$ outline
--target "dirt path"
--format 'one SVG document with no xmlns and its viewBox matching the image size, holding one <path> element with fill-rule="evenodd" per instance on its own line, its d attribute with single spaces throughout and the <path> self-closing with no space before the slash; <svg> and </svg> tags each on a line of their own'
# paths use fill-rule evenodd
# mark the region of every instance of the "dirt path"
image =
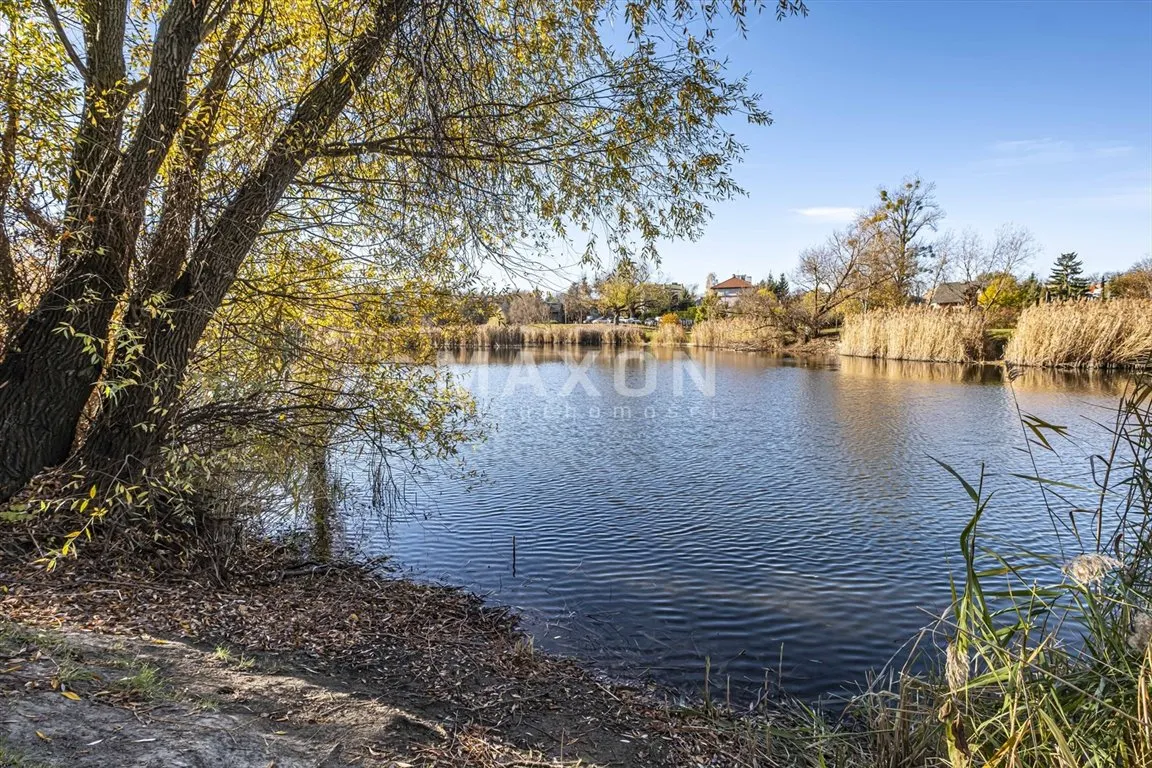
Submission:
<svg viewBox="0 0 1152 768">
<path fill-rule="evenodd" d="M 469 749 L 469 740 L 489 740 L 484 747 L 498 764 L 550 764 L 536 755 L 504 745 L 484 734 L 472 734 L 391 704 L 343 680 L 319 674 L 308 680 L 290 670 L 270 669 L 248 657 L 202 650 L 184 643 L 140 638 L 115 638 L 94 633 L 42 633 L 10 629 L 0 638 L 2 742 L 8 763 L 81 766 L 152 766 L 191 767 L 256 766 L 287 768 L 356 765 L 398 766 Z"/>
</svg>

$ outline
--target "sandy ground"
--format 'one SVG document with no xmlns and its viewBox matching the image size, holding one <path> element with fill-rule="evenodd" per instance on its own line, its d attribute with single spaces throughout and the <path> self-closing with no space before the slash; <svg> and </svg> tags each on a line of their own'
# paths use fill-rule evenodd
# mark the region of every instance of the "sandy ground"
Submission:
<svg viewBox="0 0 1152 768">
<path fill-rule="evenodd" d="M 238 766 L 301 768 L 353 765 L 400 766 L 421 759 L 420 747 L 449 740 L 443 724 L 391 705 L 335 678 L 319 676 L 311 680 L 293 672 L 262 670 L 249 657 L 226 657 L 181 643 L 139 638 L 114 638 L 95 633 L 37 633 L 9 630 L 0 642 L 2 698 L 0 702 L 0 765 L 123 766 L 188 768 Z"/>
</svg>

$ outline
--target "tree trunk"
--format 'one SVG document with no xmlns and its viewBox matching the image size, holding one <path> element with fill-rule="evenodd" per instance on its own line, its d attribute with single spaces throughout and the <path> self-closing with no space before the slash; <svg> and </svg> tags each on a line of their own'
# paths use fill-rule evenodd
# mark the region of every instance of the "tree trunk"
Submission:
<svg viewBox="0 0 1152 768">
<path fill-rule="evenodd" d="M 385 45 L 399 25 L 408 0 L 398 0 L 394 4 L 377 7 L 376 24 L 352 43 L 347 58 L 317 81 L 302 98 L 287 126 L 276 139 L 263 164 L 245 179 L 217 221 L 196 245 L 184 270 L 169 292 L 170 298 L 158 309 L 166 321 L 152 323 L 144 339 L 143 352 L 138 365 L 138 384 L 119 393 L 117 398 L 105 404 L 79 454 L 89 471 L 132 483 L 155 457 L 172 422 L 179 386 L 197 343 L 227 293 L 266 220 L 301 167 L 319 146 L 353 95 L 380 59 Z"/>
<path fill-rule="evenodd" d="M 61 274 L 13 339 L 0 365 L 0 502 L 13 496 L 38 472 L 67 458 L 81 414 L 103 370 L 107 338 L 113 313 L 127 286 L 127 273 L 143 217 L 145 198 L 184 116 L 188 70 L 201 37 L 208 2 L 173 0 L 157 25 L 146 94 L 134 137 L 122 154 L 118 151 L 127 96 L 123 81 L 124 0 L 93 4 L 86 27 L 89 55 L 86 75 L 90 93 L 76 141 L 66 218 L 71 232 L 61 245 Z"/>
<path fill-rule="evenodd" d="M 73 442 L 78 420 L 103 367 L 104 343 L 117 295 L 99 273 L 75 270 L 55 286 L 13 339 L 0 366 L 0 502 L 13 496 L 40 470 L 63 462 Z M 101 283 L 103 291 L 93 287 Z"/>
<path fill-rule="evenodd" d="M 100 259 L 79 270 L 71 269 L 86 238 L 89 219 L 112 174 L 123 126 L 125 64 L 123 52 L 126 0 L 114 0 L 98 4 L 84 4 L 84 37 L 86 46 L 85 99 L 73 150 L 65 217 L 66 234 L 60 246 L 60 274 L 21 328 L 11 330 L 10 342 L 0 363 L 0 502 L 12 496 L 39 470 L 64 460 L 72 443 L 78 418 L 100 371 L 103 341 L 112 309 L 107 298 L 114 287 L 102 274 L 107 261 Z M 87 294 L 89 281 L 93 291 L 103 293 L 103 298 L 77 305 Z"/>
<path fill-rule="evenodd" d="M 332 526 L 335 515 L 335 506 L 332 493 L 333 488 L 330 477 L 325 446 L 315 448 L 316 454 L 308 466 L 308 481 L 312 504 L 311 516 L 312 520 L 312 554 L 314 559 L 324 562 L 331 560 L 333 548 L 333 535 Z"/>
<path fill-rule="evenodd" d="M 13 330 L 19 321 L 18 303 L 19 297 L 18 277 L 12 251 L 12 244 L 6 225 L 6 214 L 16 170 L 16 145 L 19 128 L 19 108 L 16 100 L 19 83 L 17 65 L 9 60 L 9 69 L 4 74 L 4 101 L 8 112 L 0 142 L 0 324 L 0 333 L 7 333 Z"/>
<path fill-rule="evenodd" d="M 93 213 L 101 208 L 100 202 L 106 197 L 115 169 L 123 133 L 124 114 L 129 98 L 125 84 L 127 74 L 124 52 L 127 0 L 90 0 L 81 4 L 86 54 L 84 105 L 72 152 L 68 192 L 64 216 L 65 237 L 61 241 L 59 270 L 63 273 L 69 271 L 83 251 L 86 231 Z"/>
</svg>

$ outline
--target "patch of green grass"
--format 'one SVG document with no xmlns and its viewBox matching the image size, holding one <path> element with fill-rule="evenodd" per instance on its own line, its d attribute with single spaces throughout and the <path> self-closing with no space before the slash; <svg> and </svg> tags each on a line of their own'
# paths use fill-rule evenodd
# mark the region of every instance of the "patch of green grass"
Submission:
<svg viewBox="0 0 1152 768">
<path fill-rule="evenodd" d="M 158 668 L 149 664 L 143 664 L 137 668 L 135 674 L 124 677 L 116 681 L 113 687 L 120 692 L 129 694 L 140 699 L 149 700 L 159 697 L 165 688 Z"/>
<path fill-rule="evenodd" d="M 208 657 L 213 661 L 218 661 L 231 667 L 247 671 L 256 667 L 256 661 L 253 657 L 242 654 L 238 656 L 225 646 L 219 645 L 215 649 Z"/>
<path fill-rule="evenodd" d="M 210 654 L 209 658 L 215 661 L 223 663 L 241 670 L 250 670 L 254 668 L 256 663 L 255 659 L 242 654 L 237 657 L 230 649 L 225 646 L 217 646 L 215 650 Z"/>
<path fill-rule="evenodd" d="M 1 738 L 0 741 L 0 768 L 49 768 L 46 764 L 29 758 L 17 751 Z"/>
<path fill-rule="evenodd" d="M 25 644 L 32 633 L 25 627 L 16 623 L 7 621 L 0 621 L 0 641 L 6 645 Z"/>
<path fill-rule="evenodd" d="M 22 625 L 10 622 L 2 622 L 0 626 L 0 649 L 9 654 L 35 651 L 42 659 L 55 665 L 54 680 L 65 689 L 72 688 L 77 682 L 100 680 L 100 675 L 90 667 L 81 663 L 85 655 L 63 635 L 53 632 L 36 630 Z"/>
<path fill-rule="evenodd" d="M 196 710 L 203 712 L 215 713 L 220 711 L 221 706 L 219 701 L 210 697 L 205 697 L 196 701 L 194 705 Z"/>
<path fill-rule="evenodd" d="M 78 682 L 97 680 L 101 677 L 90 668 L 80 664 L 72 659 L 64 658 L 57 665 L 56 677 L 62 683 L 66 685 Z"/>
<path fill-rule="evenodd" d="M 41 649 L 46 655 L 78 659 L 81 655 L 80 651 L 69 643 L 67 639 L 58 633 L 33 629 L 17 623 L 5 621 L 0 623 L 0 646 L 9 651 L 16 650 L 22 647 L 35 647 Z"/>
</svg>

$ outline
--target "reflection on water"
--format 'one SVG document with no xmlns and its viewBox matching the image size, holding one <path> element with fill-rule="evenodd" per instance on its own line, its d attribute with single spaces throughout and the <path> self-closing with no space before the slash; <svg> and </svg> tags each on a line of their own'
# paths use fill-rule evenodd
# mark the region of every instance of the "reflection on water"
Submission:
<svg viewBox="0 0 1152 768">
<path fill-rule="evenodd" d="M 967 364 L 937 363 L 897 360 L 879 360 L 855 357 L 840 357 L 837 362 L 841 370 L 848 375 L 950 383 L 1002 385 L 1006 383 L 1007 375 L 1003 364 Z M 1040 368 L 1016 368 L 1015 389 L 1020 390 L 1054 390 L 1118 396 L 1129 382 L 1129 378 L 1116 372 L 1092 370 L 1063 370 Z"/>
<path fill-rule="evenodd" d="M 472 486 L 447 474 L 424 478 L 419 515 L 388 527 L 369 514 L 369 477 L 348 507 L 348 542 L 368 554 L 389 554 L 421 576 L 477 589 L 521 610 L 542 648 L 580 655 L 625 676 L 648 675 L 687 691 L 699 691 L 706 657 L 718 682 L 730 677 L 734 698 L 749 696 L 769 670 L 799 695 L 815 696 L 838 689 L 884 663 L 947 603 L 960 532 L 972 511 L 964 492 L 930 457 L 939 457 L 971 477 L 985 461 L 998 496 L 982 527 L 985 535 L 1013 546 L 1054 552 L 1060 547 L 1039 497 L 1009 473 L 1030 471 L 1015 407 L 1070 426 L 1084 443 L 1038 458 L 1043 476 L 1078 478 L 1086 454 L 1103 439 L 1093 423 L 1115 400 L 1125 380 L 1104 374 L 1025 371 L 1010 390 L 997 366 L 961 366 L 845 358 L 795 359 L 743 353 L 661 348 L 655 349 L 467 350 L 447 353 L 445 360 L 474 391 L 496 427 L 489 440 L 466 450 L 468 464 L 485 478 Z M 355 478 L 358 463 L 342 469 Z"/>
</svg>

